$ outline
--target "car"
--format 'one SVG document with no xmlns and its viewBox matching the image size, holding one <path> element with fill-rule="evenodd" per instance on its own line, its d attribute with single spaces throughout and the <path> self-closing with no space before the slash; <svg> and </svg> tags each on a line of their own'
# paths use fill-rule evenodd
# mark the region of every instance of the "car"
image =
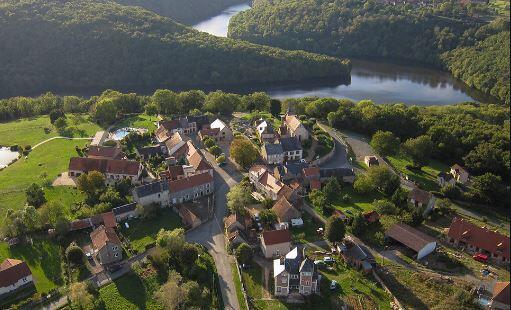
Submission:
<svg viewBox="0 0 511 310">
<path fill-rule="evenodd" d="M 257 227 L 258 231 L 262 231 L 262 224 L 258 222 L 257 225 Z"/>
<path fill-rule="evenodd" d="M 330 284 L 330 290 L 335 290 L 337 287 L 337 282 L 336 280 L 332 280 Z"/>
<path fill-rule="evenodd" d="M 86 258 L 89 260 L 93 260 L 93 257 L 91 253 L 87 252 L 88 253 L 85 253 Z"/>
<path fill-rule="evenodd" d="M 332 257 L 326 256 L 323 258 L 323 262 L 326 263 L 333 263 L 335 261 Z"/>
<path fill-rule="evenodd" d="M 226 162 L 225 161 L 223 162 L 218 163 L 218 166 L 221 167 L 226 166 Z"/>
<path fill-rule="evenodd" d="M 121 269 L 122 268 L 122 264 L 115 264 L 110 266 L 109 267 L 108 265 L 107 270 L 112 273 L 117 271 Z"/>
<path fill-rule="evenodd" d="M 261 221 L 260 220 L 260 218 L 258 214 L 254 215 L 254 220 L 257 222 Z"/>
<path fill-rule="evenodd" d="M 482 253 L 478 253 L 473 256 L 473 258 L 474 260 L 485 263 L 488 261 L 488 256 Z"/>
</svg>

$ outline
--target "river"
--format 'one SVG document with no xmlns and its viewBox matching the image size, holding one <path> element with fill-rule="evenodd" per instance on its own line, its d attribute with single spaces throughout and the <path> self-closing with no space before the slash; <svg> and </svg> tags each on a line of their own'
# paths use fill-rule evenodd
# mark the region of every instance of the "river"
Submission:
<svg viewBox="0 0 511 310">
<path fill-rule="evenodd" d="M 254 90 L 265 91 L 271 96 L 278 99 L 311 96 L 346 98 L 358 101 L 364 99 L 370 99 L 377 103 L 403 102 L 407 104 L 424 105 L 437 105 L 450 104 L 468 101 L 485 101 L 489 100 L 482 94 L 469 88 L 446 72 L 418 67 L 362 60 L 352 60 L 351 84 L 347 85 L 331 80 L 311 81 L 281 85 L 276 84 L 239 89 L 243 92 Z M 247 3 L 227 8 L 219 14 L 211 17 L 193 26 L 197 30 L 209 33 L 217 36 L 226 37 L 230 18 L 240 12 L 251 8 Z"/>
</svg>

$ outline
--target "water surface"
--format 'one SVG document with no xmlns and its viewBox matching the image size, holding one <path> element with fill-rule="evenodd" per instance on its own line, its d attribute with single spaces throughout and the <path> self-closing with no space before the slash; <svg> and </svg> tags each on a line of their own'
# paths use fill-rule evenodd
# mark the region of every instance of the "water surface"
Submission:
<svg viewBox="0 0 511 310">
<path fill-rule="evenodd" d="M 193 26 L 197 30 L 209 33 L 213 35 L 223 37 L 227 37 L 228 27 L 229 21 L 231 17 L 240 12 L 250 9 L 250 5 L 248 3 L 244 4 L 240 4 L 232 6 L 226 9 L 219 14 L 211 17 Z"/>
<path fill-rule="evenodd" d="M 11 151 L 9 147 L 0 147 L 0 168 L 4 168 L 7 166 L 14 160 L 18 157 L 19 153 L 14 151 Z"/>
</svg>

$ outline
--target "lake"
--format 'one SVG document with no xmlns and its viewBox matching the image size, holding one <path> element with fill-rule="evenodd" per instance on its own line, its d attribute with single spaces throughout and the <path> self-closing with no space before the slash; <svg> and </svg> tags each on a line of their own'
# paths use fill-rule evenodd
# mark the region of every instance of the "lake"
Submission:
<svg viewBox="0 0 511 310">
<path fill-rule="evenodd" d="M 11 151 L 9 147 L 0 147 L 0 168 L 4 168 L 6 167 L 14 160 L 19 156 L 19 153 L 14 151 Z"/>
<path fill-rule="evenodd" d="M 489 101 L 488 97 L 467 87 L 464 83 L 454 78 L 447 72 L 419 67 L 362 60 L 352 60 L 351 84 L 347 85 L 333 80 L 310 81 L 281 85 L 277 84 L 238 88 L 240 89 L 226 89 L 235 92 L 265 91 L 271 96 L 278 99 L 311 96 L 346 98 L 357 101 L 365 99 L 370 99 L 377 103 L 401 102 L 412 105 L 437 105 L 450 104 L 468 101 Z M 247 3 L 227 8 L 219 14 L 211 17 L 193 26 L 197 30 L 209 33 L 217 36 L 226 37 L 230 18 L 240 12 L 251 8 Z"/>
</svg>

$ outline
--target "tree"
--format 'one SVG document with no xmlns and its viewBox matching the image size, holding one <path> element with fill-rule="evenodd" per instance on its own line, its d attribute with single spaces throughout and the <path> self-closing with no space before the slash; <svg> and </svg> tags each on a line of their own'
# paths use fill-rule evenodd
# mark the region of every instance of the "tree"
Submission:
<svg viewBox="0 0 511 310">
<path fill-rule="evenodd" d="M 21 216 L 22 222 L 27 229 L 29 231 L 33 231 L 39 229 L 41 225 L 41 219 L 39 214 L 35 208 L 34 206 L 25 206 L 25 207 L 21 212 Z"/>
<path fill-rule="evenodd" d="M 210 148 L 214 146 L 215 146 L 216 143 L 215 143 L 214 139 L 208 136 L 206 136 L 203 141 L 203 143 L 206 148 Z"/>
<path fill-rule="evenodd" d="M 375 187 L 384 193 L 385 195 L 390 196 L 400 187 L 400 180 L 398 176 L 389 169 L 384 166 L 373 166 L 368 169 L 367 175 L 371 181 L 374 187 Z"/>
<path fill-rule="evenodd" d="M 245 243 L 242 243 L 236 248 L 235 255 L 239 263 L 244 264 L 248 264 L 252 259 L 253 252 L 251 247 Z"/>
<path fill-rule="evenodd" d="M 505 189 L 502 184 L 502 180 L 500 176 L 495 175 L 491 173 L 485 173 L 484 175 L 472 177 L 472 186 L 470 192 L 475 198 L 485 203 L 495 203 L 503 199 L 505 195 Z"/>
<path fill-rule="evenodd" d="M 377 211 L 381 214 L 389 215 L 393 215 L 398 213 L 396 206 L 391 202 L 387 200 L 383 199 L 381 200 L 374 200 L 373 205 Z"/>
<path fill-rule="evenodd" d="M 122 198 L 119 192 L 118 192 L 112 187 L 108 187 L 106 191 L 100 195 L 99 200 L 100 202 L 108 204 L 110 208 L 114 208 L 122 205 L 126 203 L 125 199 Z"/>
<path fill-rule="evenodd" d="M 408 191 L 400 187 L 394 192 L 394 193 L 391 198 L 392 203 L 396 206 L 403 209 L 404 208 L 406 208 L 408 203 Z"/>
<path fill-rule="evenodd" d="M 354 235 L 359 236 L 365 229 L 366 225 L 366 221 L 364 217 L 360 213 L 356 215 L 355 215 L 351 224 L 351 231 Z"/>
<path fill-rule="evenodd" d="M 26 194 L 27 204 L 33 206 L 37 208 L 44 204 L 46 201 L 45 194 L 42 188 L 42 187 L 35 183 L 32 183 L 26 190 Z"/>
<path fill-rule="evenodd" d="M 413 165 L 418 168 L 421 168 L 429 163 L 429 157 L 433 150 L 433 143 L 429 136 L 424 135 L 416 138 L 412 138 L 407 140 L 403 143 L 402 147 L 405 153 L 412 158 Z"/>
<path fill-rule="evenodd" d="M 68 233 L 70 229 L 70 222 L 65 216 L 61 216 L 56 219 L 54 227 L 57 234 L 60 235 L 64 235 Z"/>
<path fill-rule="evenodd" d="M 399 138 L 395 137 L 393 133 L 389 131 L 381 131 L 379 130 L 373 135 L 370 143 L 372 147 L 379 155 L 384 156 L 394 155 L 398 153 L 400 143 Z"/>
<path fill-rule="evenodd" d="M 241 183 L 232 187 L 227 194 L 227 205 L 229 209 L 232 213 L 237 213 L 244 214 L 246 213 L 245 208 L 247 206 L 252 202 L 252 195 L 251 197 L 252 192 L 251 187 Z"/>
<path fill-rule="evenodd" d="M 358 174 L 360 175 L 357 175 L 355 181 L 353 185 L 354 190 L 359 194 L 367 194 L 373 191 L 375 187 L 374 186 L 372 180 L 367 176 L 362 174 Z"/>
<path fill-rule="evenodd" d="M 93 307 L 94 299 L 93 295 L 88 292 L 87 286 L 85 282 L 75 282 L 70 285 L 70 291 L 69 296 L 72 304 L 80 309 L 88 309 Z"/>
<path fill-rule="evenodd" d="M 71 243 L 66 250 L 65 255 L 66 253 L 67 260 L 76 265 L 79 265 L 83 264 L 84 260 L 84 254 L 82 249 L 74 243 Z"/>
<path fill-rule="evenodd" d="M 259 213 L 260 219 L 263 225 L 264 225 L 267 227 L 271 227 L 271 225 L 277 221 L 277 216 L 273 210 L 271 209 L 264 209 Z"/>
<path fill-rule="evenodd" d="M 335 201 L 336 197 L 340 196 L 341 191 L 341 187 L 336 177 L 330 177 L 329 179 L 323 188 L 323 191 L 328 201 L 331 202 Z"/>
<path fill-rule="evenodd" d="M 222 91 L 216 91 L 210 93 L 206 96 L 204 106 L 204 110 L 213 113 L 219 113 L 225 115 L 229 115 L 240 105 L 241 101 L 239 95 L 225 93 Z"/>
<path fill-rule="evenodd" d="M 222 155 L 222 149 L 217 145 L 215 145 L 211 147 L 207 150 L 210 152 L 210 153 L 216 157 L 220 156 L 221 153 Z"/>
<path fill-rule="evenodd" d="M 164 309 L 168 310 L 172 310 L 179 309 L 186 300 L 186 293 L 183 288 L 182 283 L 182 277 L 179 273 L 172 269 L 169 274 L 167 282 L 163 285 L 160 288 L 155 294 L 156 299 L 163 305 Z"/>
<path fill-rule="evenodd" d="M 159 113 L 167 115 L 176 114 L 182 111 L 182 107 L 179 102 L 178 95 L 174 92 L 167 89 L 159 89 L 154 92 L 151 98 L 151 102 L 156 106 Z"/>
<path fill-rule="evenodd" d="M 67 121 L 65 117 L 59 117 L 54 123 L 55 128 L 60 132 L 61 132 L 65 129 L 67 125 Z"/>
<path fill-rule="evenodd" d="M 270 103 L 271 99 L 266 93 L 262 92 L 254 92 L 254 93 L 244 96 L 243 97 L 241 101 L 242 105 L 244 111 L 255 111 L 253 110 L 262 111 L 269 111 L 270 107 Z"/>
<path fill-rule="evenodd" d="M 216 158 L 216 162 L 219 164 L 222 164 L 226 162 L 226 157 L 223 155 L 220 156 Z"/>
<path fill-rule="evenodd" d="M 60 109 L 54 109 L 49 113 L 50 123 L 53 124 L 56 122 L 57 118 L 58 119 L 62 117 L 66 118 L 64 112 Z"/>
<path fill-rule="evenodd" d="M 326 196 L 324 192 L 319 190 L 312 190 L 310 194 L 309 195 L 310 200 L 314 208 L 324 211 L 327 206 L 328 202 Z"/>
<path fill-rule="evenodd" d="M 93 107 L 91 113 L 92 118 L 97 122 L 101 124 L 112 124 L 116 120 L 118 111 L 118 107 L 116 102 L 111 98 L 106 98 L 97 102 Z"/>
<path fill-rule="evenodd" d="M 187 266 L 191 265 L 195 262 L 198 257 L 198 250 L 196 246 L 192 244 L 188 243 L 184 243 L 180 253 L 181 264 Z"/>
<path fill-rule="evenodd" d="M 281 112 L 281 101 L 276 99 L 271 99 L 270 102 L 270 113 L 275 117 L 279 117 L 279 115 Z"/>
<path fill-rule="evenodd" d="M 250 141 L 243 137 L 235 137 L 232 142 L 230 148 L 230 156 L 240 165 L 245 169 L 251 166 L 257 159 L 259 155 L 258 151 L 255 148 Z"/>
<path fill-rule="evenodd" d="M 325 235 L 327 240 L 334 243 L 337 242 L 341 242 L 344 238 L 346 230 L 345 227 L 344 223 L 342 219 L 336 216 L 332 216 L 328 218 L 325 228 Z"/>
<path fill-rule="evenodd" d="M 156 242 L 161 247 L 168 249 L 171 254 L 179 254 L 185 243 L 184 234 L 184 229 L 178 228 L 171 231 L 160 229 L 157 235 Z"/>
<path fill-rule="evenodd" d="M 105 178 L 103 174 L 99 172 L 95 171 L 91 171 L 91 172 L 80 175 L 77 179 L 77 188 L 81 191 L 86 194 L 88 203 L 91 205 L 93 205 L 99 201 L 99 196 L 106 190 L 105 183 Z"/>
<path fill-rule="evenodd" d="M 51 201 L 42 206 L 39 210 L 39 211 L 41 218 L 41 223 L 44 224 L 48 224 L 54 227 L 58 220 L 62 217 L 64 217 L 64 211 L 63 213 L 64 208 L 60 202 L 55 201 Z"/>
</svg>

